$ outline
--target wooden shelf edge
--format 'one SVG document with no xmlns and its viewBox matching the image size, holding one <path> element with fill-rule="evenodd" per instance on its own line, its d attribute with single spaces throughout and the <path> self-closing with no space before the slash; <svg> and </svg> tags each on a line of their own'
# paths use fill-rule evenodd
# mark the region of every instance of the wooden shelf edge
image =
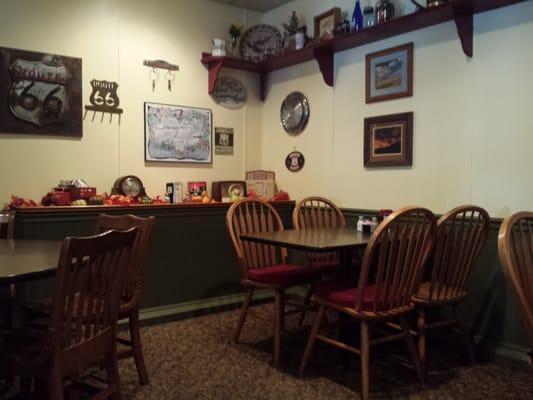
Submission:
<svg viewBox="0 0 533 400">
<path fill-rule="evenodd" d="M 260 97 L 263 102 L 266 98 L 266 84 L 268 73 L 315 59 L 318 64 L 325 83 L 330 86 L 334 86 L 334 54 L 369 43 L 385 39 L 402 34 L 453 20 L 456 25 L 459 38 L 463 52 L 469 57 L 473 57 L 473 18 L 475 14 L 528 1 L 526 0 L 451 0 L 439 6 L 424 9 L 415 13 L 401 16 L 385 23 L 336 37 L 330 40 L 321 42 L 303 49 L 273 56 L 259 63 L 228 57 L 214 57 L 207 53 L 202 53 L 202 62 L 209 70 L 209 93 L 211 94 L 217 79 L 221 67 L 226 67 L 259 73 L 260 87 Z"/>
</svg>

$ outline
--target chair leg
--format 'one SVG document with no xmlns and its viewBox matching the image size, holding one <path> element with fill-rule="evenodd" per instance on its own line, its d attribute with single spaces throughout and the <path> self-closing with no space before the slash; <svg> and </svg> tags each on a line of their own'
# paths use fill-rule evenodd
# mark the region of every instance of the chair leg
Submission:
<svg viewBox="0 0 533 400">
<path fill-rule="evenodd" d="M 325 314 L 325 306 L 321 305 L 319 309 L 312 329 L 309 336 L 303 356 L 300 364 L 299 371 L 300 375 L 302 375 L 305 367 L 313 349 L 317 334 L 318 334 L 321 324 Z"/>
<path fill-rule="evenodd" d="M 304 299 L 303 308 L 298 325 L 300 327 L 301 327 L 305 318 L 306 312 L 308 308 L 314 291 L 315 285 L 316 284 L 312 283 L 311 284 L 308 290 Z"/>
<path fill-rule="evenodd" d="M 361 368 L 361 396 L 362 400 L 368 400 L 369 396 L 369 387 L 370 383 L 369 368 L 369 336 L 368 321 L 362 319 L 360 326 L 360 346 Z"/>
<path fill-rule="evenodd" d="M 280 349 L 281 333 L 283 324 L 284 316 L 284 291 L 281 289 L 275 289 L 275 298 L 274 321 L 275 319 L 274 328 L 274 347 L 273 362 L 275 365 L 278 364 L 280 356 Z"/>
<path fill-rule="evenodd" d="M 245 321 L 247 315 L 248 309 L 252 299 L 254 293 L 254 289 L 249 289 L 247 293 L 244 301 L 242 306 L 238 322 L 234 335 L 233 339 L 235 343 L 238 343 L 241 331 Z"/>
<path fill-rule="evenodd" d="M 473 365 L 476 361 L 475 353 L 474 351 L 474 347 L 468 330 L 460 314 L 457 303 L 452 305 L 452 310 L 456 319 L 458 323 L 460 332 L 464 339 L 467 349 L 470 361 Z"/>
<path fill-rule="evenodd" d="M 414 365 L 419 381 L 423 383 L 424 376 L 416 349 L 414 341 L 411 335 L 407 321 L 405 316 L 400 316 L 400 324 L 402 328 L 408 351 Z"/>
<path fill-rule="evenodd" d="M 418 312 L 417 324 L 418 334 L 418 357 L 420 362 L 420 366 L 424 377 L 426 376 L 426 356 L 427 358 L 426 351 L 426 328 L 425 311 L 423 307 L 419 307 Z"/>
<path fill-rule="evenodd" d="M 105 364 L 107 378 L 109 386 L 114 386 L 114 391 L 110 397 L 114 400 L 121 400 L 120 385 L 119 380 L 118 361 L 116 347 L 116 342 L 114 348 L 111 355 L 107 356 Z"/>
<path fill-rule="evenodd" d="M 141 338 L 140 334 L 140 330 L 139 313 L 138 307 L 134 308 L 129 317 L 129 326 L 130 334 L 136 367 L 141 385 L 146 385 L 149 381 L 143 355 Z"/>
</svg>

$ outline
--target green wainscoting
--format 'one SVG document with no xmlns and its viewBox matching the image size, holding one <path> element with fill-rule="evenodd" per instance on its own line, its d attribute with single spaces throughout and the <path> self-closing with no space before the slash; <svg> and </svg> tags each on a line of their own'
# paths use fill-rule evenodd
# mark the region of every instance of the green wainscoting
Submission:
<svg viewBox="0 0 533 400">
<path fill-rule="evenodd" d="M 226 203 L 196 204 L 120 207 L 46 207 L 21 209 L 16 213 L 15 238 L 59 239 L 69 235 L 85 235 L 93 232 L 97 215 L 103 212 L 111 214 L 123 214 L 132 213 L 139 216 L 155 215 L 156 220 L 148 257 L 148 264 L 144 279 L 141 308 L 155 310 L 156 314 L 164 308 L 168 314 L 169 307 L 179 310 L 178 304 L 185 303 L 196 304 L 199 308 L 212 306 L 212 299 L 221 299 L 222 303 L 227 303 L 227 298 L 241 301 L 240 297 L 231 296 L 241 293 L 240 276 L 232 243 L 226 229 L 226 212 L 230 206 Z M 281 216 L 285 225 L 290 227 L 290 219 L 294 205 L 293 201 L 271 202 Z M 50 282 L 39 281 L 28 288 L 29 297 L 43 297 L 50 288 Z"/>
</svg>

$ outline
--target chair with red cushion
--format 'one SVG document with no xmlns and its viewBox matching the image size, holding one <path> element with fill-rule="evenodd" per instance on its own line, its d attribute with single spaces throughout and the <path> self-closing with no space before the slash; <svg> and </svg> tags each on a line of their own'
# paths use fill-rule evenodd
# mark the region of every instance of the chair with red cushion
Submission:
<svg viewBox="0 0 533 400">
<path fill-rule="evenodd" d="M 234 336 L 234 341 L 238 342 L 243 325 L 248 314 L 264 319 L 265 316 L 249 310 L 249 308 L 255 289 L 270 289 L 274 291 L 275 308 L 274 313 L 274 349 L 273 360 L 275 364 L 279 361 L 281 331 L 284 323 L 284 316 L 290 312 L 300 312 L 300 309 L 285 311 L 285 290 L 291 287 L 313 283 L 321 277 L 318 269 L 286 263 L 287 253 L 286 248 L 240 240 L 240 235 L 245 233 L 270 232 L 284 229 L 282 221 L 278 213 L 271 205 L 264 201 L 252 199 L 243 199 L 233 203 L 227 213 L 226 220 L 228 230 L 235 248 L 241 271 L 241 284 L 247 289 L 247 295 L 243 303 L 239 319 Z"/>
<path fill-rule="evenodd" d="M 499 230 L 498 245 L 499 257 L 502 264 L 506 279 L 517 301 L 521 314 L 523 323 L 529 338 L 530 344 L 533 349 L 533 212 L 522 211 L 514 214 L 504 219 Z M 533 350 L 528 353 L 530 360 L 530 365 L 533 365 Z"/>
<path fill-rule="evenodd" d="M 380 224 L 372 236 L 366 249 L 357 286 L 350 282 L 331 281 L 318 283 L 315 289 L 314 298 L 320 307 L 300 365 L 300 372 L 302 374 L 317 339 L 361 356 L 362 370 L 361 396 L 365 400 L 369 398 L 369 351 L 371 345 L 400 339 L 405 340 L 419 379 L 423 379 L 413 339 L 408 327 L 405 315 L 415 307 L 410 298 L 418 288 L 422 268 L 432 248 L 436 232 L 436 221 L 432 212 L 424 208 L 406 207 L 393 213 Z M 323 335 L 318 332 L 327 309 L 338 311 L 345 317 L 353 318 L 360 321 L 360 348 Z M 370 340 L 369 335 L 369 324 L 373 326 L 380 322 L 401 329 L 401 332 L 378 337 Z M 399 320 L 400 325 L 393 324 L 390 320 Z"/>
<path fill-rule="evenodd" d="M 487 240 L 490 227 L 490 217 L 485 210 L 476 206 L 466 205 L 452 209 L 438 220 L 438 225 L 436 241 L 430 264 L 429 264 L 419 289 L 413 297 L 413 302 L 417 305 L 418 313 L 418 352 L 422 368 L 425 374 L 426 368 L 426 330 L 431 329 L 457 327 L 465 340 L 470 360 L 474 362 L 474 350 L 465 324 L 461 319 L 458 307 L 459 303 L 465 299 L 467 294 L 466 284 L 472 268 L 479 256 Z M 430 323 L 426 322 L 426 309 L 449 306 L 453 312 L 453 318 L 441 319 Z"/>
</svg>

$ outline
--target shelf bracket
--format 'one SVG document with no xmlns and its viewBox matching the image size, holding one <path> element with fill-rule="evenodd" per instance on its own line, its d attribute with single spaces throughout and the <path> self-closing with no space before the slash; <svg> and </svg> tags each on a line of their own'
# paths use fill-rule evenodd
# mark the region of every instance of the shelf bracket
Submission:
<svg viewBox="0 0 533 400">
<path fill-rule="evenodd" d="M 222 60 L 218 61 L 215 61 L 209 62 L 207 66 L 208 70 L 208 93 L 211 94 L 213 93 L 220 71 L 222 67 Z"/>
<path fill-rule="evenodd" d="M 328 86 L 334 86 L 334 51 L 332 46 L 328 46 L 326 47 L 318 47 L 314 49 L 314 56 L 318 64 L 324 80 Z"/>
<path fill-rule="evenodd" d="M 469 57 L 473 57 L 473 11 L 471 5 L 460 7 L 453 7 L 454 15 L 454 19 L 457 29 L 458 34 L 461 44 L 464 53 Z"/>
</svg>

